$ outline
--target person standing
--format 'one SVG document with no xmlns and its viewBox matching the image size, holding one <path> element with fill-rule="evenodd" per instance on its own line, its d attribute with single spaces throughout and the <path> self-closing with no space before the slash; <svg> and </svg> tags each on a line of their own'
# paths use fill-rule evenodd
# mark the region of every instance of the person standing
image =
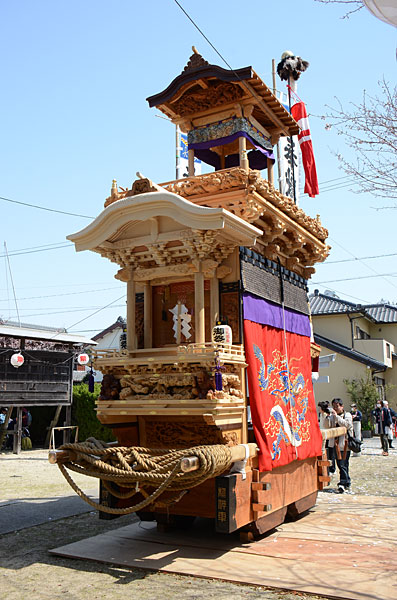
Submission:
<svg viewBox="0 0 397 600">
<path fill-rule="evenodd" d="M 353 424 L 354 436 L 361 440 L 362 438 L 361 434 L 361 430 L 362 414 L 360 410 L 358 410 L 357 406 L 355 403 L 351 405 L 351 412 Z"/>
<path fill-rule="evenodd" d="M 378 400 L 375 410 L 372 412 L 375 418 L 376 430 L 380 437 L 382 448 L 382 456 L 388 456 L 388 428 L 392 425 L 392 420 L 391 415 L 389 409 L 384 406 L 382 400 Z"/>
<path fill-rule="evenodd" d="M 347 433 L 335 438 L 329 439 L 329 446 L 331 453 L 335 458 L 339 473 L 338 493 L 343 493 L 350 490 L 351 486 L 351 480 L 349 472 L 349 464 L 350 452 L 347 445 Z M 329 409 L 330 413 L 326 419 L 326 428 L 341 427 L 345 427 L 352 436 L 353 432 L 353 423 L 351 413 L 344 410 L 343 401 L 339 398 L 332 399 L 332 408 Z"/>
<path fill-rule="evenodd" d="M 383 404 L 385 409 L 389 412 L 390 416 L 391 423 L 390 425 L 386 427 L 387 431 L 387 434 L 389 449 L 394 449 L 392 444 L 393 440 L 393 418 L 396 414 L 393 410 L 389 408 L 388 401 L 384 399 Z"/>
</svg>

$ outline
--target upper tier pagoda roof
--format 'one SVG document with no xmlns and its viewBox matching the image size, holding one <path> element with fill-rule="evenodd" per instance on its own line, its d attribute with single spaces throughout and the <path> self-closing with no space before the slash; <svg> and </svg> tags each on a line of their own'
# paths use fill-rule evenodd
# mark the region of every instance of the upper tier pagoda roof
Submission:
<svg viewBox="0 0 397 600">
<path fill-rule="evenodd" d="M 204 112 L 217 107 L 221 110 L 223 106 L 237 103 L 254 105 L 253 117 L 271 133 L 276 132 L 286 135 L 297 135 L 299 131 L 299 126 L 282 104 L 256 73 L 251 66 L 234 70 L 228 70 L 216 65 L 212 65 L 205 61 L 201 55 L 195 52 L 191 57 L 183 72 L 179 75 L 161 92 L 147 98 L 150 107 L 156 107 L 174 121 Z"/>
</svg>

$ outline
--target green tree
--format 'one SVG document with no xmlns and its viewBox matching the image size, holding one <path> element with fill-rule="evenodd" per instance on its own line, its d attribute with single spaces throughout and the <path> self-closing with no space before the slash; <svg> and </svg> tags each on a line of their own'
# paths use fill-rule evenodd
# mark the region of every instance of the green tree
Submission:
<svg viewBox="0 0 397 600">
<path fill-rule="evenodd" d="M 374 408 L 379 397 L 377 386 L 373 380 L 370 372 L 368 372 L 365 377 L 361 377 L 357 379 L 343 379 L 346 386 L 348 395 L 351 397 L 352 403 L 356 403 L 358 408 L 362 413 L 362 428 L 369 431 L 372 427 L 371 412 Z"/>
<path fill-rule="evenodd" d="M 96 383 L 94 389 L 93 393 L 89 392 L 87 384 L 83 383 L 74 386 L 73 391 L 72 424 L 79 426 L 79 441 L 85 441 L 89 436 L 107 442 L 114 441 L 115 437 L 110 429 L 101 424 L 96 415 L 95 408 L 95 404 L 100 392 L 100 384 Z"/>
</svg>

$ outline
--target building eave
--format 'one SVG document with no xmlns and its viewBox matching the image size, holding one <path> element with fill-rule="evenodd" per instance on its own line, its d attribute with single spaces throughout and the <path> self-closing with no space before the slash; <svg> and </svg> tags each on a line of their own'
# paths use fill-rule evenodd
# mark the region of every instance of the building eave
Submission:
<svg viewBox="0 0 397 600">
<path fill-rule="evenodd" d="M 378 371 L 384 371 L 388 368 L 385 364 L 370 357 L 353 349 L 347 347 L 335 341 L 315 333 L 314 334 L 314 338 L 315 342 L 321 346 L 338 353 L 351 359 L 366 365 L 367 366 Z"/>
</svg>

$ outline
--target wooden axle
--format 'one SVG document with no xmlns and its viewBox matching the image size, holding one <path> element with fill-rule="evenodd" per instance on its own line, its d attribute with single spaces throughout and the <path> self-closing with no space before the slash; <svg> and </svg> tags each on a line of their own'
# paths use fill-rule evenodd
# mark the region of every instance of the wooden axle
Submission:
<svg viewBox="0 0 397 600">
<path fill-rule="evenodd" d="M 198 457 L 194 456 L 181 459 L 181 472 L 190 472 L 199 469 L 200 463 Z M 230 447 L 232 455 L 232 463 L 239 461 L 244 460 L 246 456 L 246 450 L 245 445 L 240 444 L 235 446 Z M 258 452 L 257 445 L 254 443 L 247 444 L 249 457 L 257 456 Z"/>
<path fill-rule="evenodd" d="M 321 429 L 322 437 L 323 441 L 333 438 L 335 438 L 345 434 L 347 432 L 347 428 L 345 427 L 334 427 L 336 428 L 325 429 Z"/>
</svg>

